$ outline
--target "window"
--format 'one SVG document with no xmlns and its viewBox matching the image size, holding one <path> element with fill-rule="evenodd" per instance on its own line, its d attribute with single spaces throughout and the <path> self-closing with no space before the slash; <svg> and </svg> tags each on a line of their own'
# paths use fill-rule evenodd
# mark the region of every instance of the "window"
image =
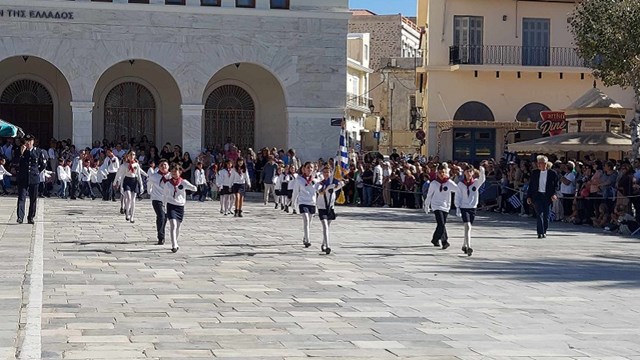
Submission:
<svg viewBox="0 0 640 360">
<path fill-rule="evenodd" d="M 236 0 L 236 7 L 247 8 L 255 8 L 255 0 Z"/>
<path fill-rule="evenodd" d="M 221 0 L 201 0 L 201 5 L 204 6 L 221 6 Z"/>
<path fill-rule="evenodd" d="M 112 0 L 90 0 L 93 2 L 112 2 Z"/>
<path fill-rule="evenodd" d="M 185 0 L 165 0 L 165 4 L 168 5 L 185 5 Z"/>
<path fill-rule="evenodd" d="M 148 4 L 149 4 L 149 0 L 130 0 L 127 2 L 131 3 Z"/>
<path fill-rule="evenodd" d="M 270 0 L 270 8 L 273 9 L 289 9 L 289 0 Z"/>
<path fill-rule="evenodd" d="M 457 53 L 459 63 L 466 64 L 483 64 L 483 17 L 469 16 L 454 16 L 454 47 L 457 47 L 458 55 Z"/>
</svg>

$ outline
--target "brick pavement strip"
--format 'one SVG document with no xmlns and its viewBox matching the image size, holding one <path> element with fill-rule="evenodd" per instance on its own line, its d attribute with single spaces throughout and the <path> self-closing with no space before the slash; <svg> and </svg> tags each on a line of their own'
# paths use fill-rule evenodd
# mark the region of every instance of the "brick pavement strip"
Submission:
<svg viewBox="0 0 640 360">
<path fill-rule="evenodd" d="M 312 248 L 301 247 L 301 218 L 250 202 L 242 219 L 219 216 L 216 203 L 188 203 L 179 253 L 172 254 L 167 247 L 155 246 L 153 212 L 148 201 L 139 202 L 136 225 L 125 223 L 115 204 L 96 201 L 44 200 L 44 280 L 41 341 L 43 359 L 302 359 L 311 357 L 321 359 L 640 359 L 640 311 L 634 305 L 640 296 L 640 240 L 603 235 L 586 228 L 553 223 L 548 239 L 538 240 L 531 220 L 480 212 L 474 231 L 474 257 L 468 258 L 459 251 L 462 233 L 460 221 L 452 218 L 449 228 L 453 246 L 445 252 L 428 243 L 434 227 L 434 219 L 416 210 L 340 208 L 338 220 L 332 225 L 332 255 L 319 254 L 320 227 L 317 221 L 312 224 Z M 0 358 L 14 355 L 23 298 L 20 287 L 26 275 L 34 233 L 25 233 L 26 225 L 15 225 L 15 199 L 0 202 L 0 252 L 4 254 L 0 269 Z"/>
</svg>

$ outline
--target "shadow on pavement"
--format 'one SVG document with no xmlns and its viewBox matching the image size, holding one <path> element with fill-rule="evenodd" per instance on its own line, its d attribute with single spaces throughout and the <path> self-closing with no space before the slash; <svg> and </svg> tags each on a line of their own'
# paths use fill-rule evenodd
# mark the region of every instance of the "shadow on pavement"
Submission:
<svg viewBox="0 0 640 360">
<path fill-rule="evenodd" d="M 443 270 L 442 273 L 464 274 L 470 276 L 484 276 L 499 277 L 536 282 L 601 282 L 593 286 L 602 287 L 640 288 L 640 258 L 633 256 L 616 256 L 604 255 L 589 259 L 548 259 L 485 261 L 476 261 L 450 265 L 453 270 Z"/>
</svg>

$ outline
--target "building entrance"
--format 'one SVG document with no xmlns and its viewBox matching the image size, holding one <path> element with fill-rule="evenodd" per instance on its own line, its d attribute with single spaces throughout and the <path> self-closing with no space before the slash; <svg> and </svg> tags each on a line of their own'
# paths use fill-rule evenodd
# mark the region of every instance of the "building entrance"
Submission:
<svg viewBox="0 0 640 360">
<path fill-rule="evenodd" d="M 5 89 L 0 97 L 0 118 L 21 127 L 26 133 L 34 135 L 38 140 L 41 147 L 48 147 L 50 141 L 53 137 L 53 103 L 51 95 L 47 89 L 40 83 L 32 80 L 23 79 L 14 82 Z"/>
<path fill-rule="evenodd" d="M 124 82 L 114 87 L 108 94 L 105 100 L 104 111 L 104 135 L 107 140 L 112 141 L 120 141 L 124 138 L 127 142 L 134 137 L 137 142 L 145 135 L 149 141 L 155 141 L 156 109 L 156 104 L 152 93 L 144 86 L 138 83 L 132 82 Z"/>
<path fill-rule="evenodd" d="M 254 147 L 255 133 L 255 105 L 254 101 L 249 93 L 240 87 L 235 85 L 224 85 L 217 88 L 209 95 L 205 104 L 205 146 L 213 148 L 216 146 L 225 144 L 229 138 L 239 149 L 244 150 Z"/>
</svg>

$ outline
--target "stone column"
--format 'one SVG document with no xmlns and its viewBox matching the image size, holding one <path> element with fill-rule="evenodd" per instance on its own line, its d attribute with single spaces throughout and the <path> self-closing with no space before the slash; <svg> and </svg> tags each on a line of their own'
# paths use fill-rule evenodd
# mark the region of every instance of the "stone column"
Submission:
<svg viewBox="0 0 640 360">
<path fill-rule="evenodd" d="M 190 153 L 192 159 L 199 155 L 202 150 L 202 140 L 203 134 L 202 124 L 204 105 L 196 104 L 188 104 L 186 105 L 181 105 L 182 115 L 182 143 L 183 151 L 186 151 Z"/>
<path fill-rule="evenodd" d="M 93 102 L 71 102 L 73 116 L 72 135 L 72 141 L 78 150 L 82 149 L 86 147 L 91 147 L 92 139 L 92 128 L 93 124 L 92 115 L 94 104 Z"/>
</svg>

